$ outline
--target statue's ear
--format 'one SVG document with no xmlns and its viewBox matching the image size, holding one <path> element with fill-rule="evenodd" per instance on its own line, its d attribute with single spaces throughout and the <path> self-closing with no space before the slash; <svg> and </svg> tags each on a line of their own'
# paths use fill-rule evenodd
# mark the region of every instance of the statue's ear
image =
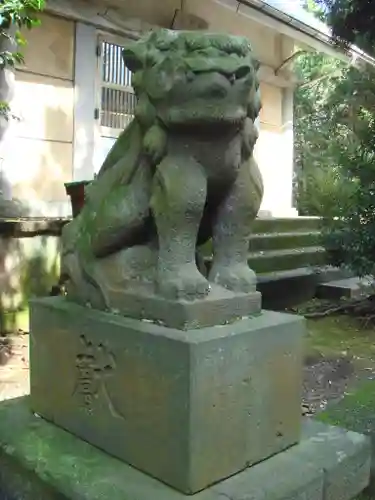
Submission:
<svg viewBox="0 0 375 500">
<path fill-rule="evenodd" d="M 144 59 L 145 55 L 143 50 L 137 43 L 136 41 L 125 46 L 122 52 L 123 59 L 125 63 L 125 65 L 129 68 L 132 73 L 136 72 L 141 69 L 144 65 Z"/>
</svg>

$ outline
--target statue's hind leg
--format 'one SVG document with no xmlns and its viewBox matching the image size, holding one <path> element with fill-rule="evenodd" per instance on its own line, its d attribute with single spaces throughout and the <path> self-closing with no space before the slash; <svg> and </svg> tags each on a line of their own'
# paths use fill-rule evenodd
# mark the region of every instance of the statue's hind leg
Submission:
<svg viewBox="0 0 375 500">
<path fill-rule="evenodd" d="M 115 184 L 104 200 L 97 204 L 92 210 L 96 212 L 92 222 L 93 230 L 91 236 L 92 253 L 98 258 L 106 257 L 124 248 L 148 243 L 153 235 L 151 219 L 150 204 L 153 174 L 149 164 L 145 162 L 139 166 L 130 182 L 123 184 Z"/>
<path fill-rule="evenodd" d="M 204 170 L 195 160 L 171 156 L 167 156 L 158 167 L 154 179 L 153 195 L 151 203 L 157 229 L 159 246 L 157 280 L 157 290 L 166 297 L 173 299 L 193 299 L 204 296 L 209 292 L 209 284 L 197 268 L 195 256 L 197 236 L 206 200 L 206 194 L 207 182 Z"/>
<path fill-rule="evenodd" d="M 78 302 L 100 309 L 110 308 L 110 302 L 108 298 L 108 288 L 129 276 L 129 270 L 134 271 L 131 277 L 138 271 L 134 258 L 134 252 L 125 250 L 132 250 L 137 244 L 139 249 L 137 256 L 147 253 L 148 246 L 154 237 L 155 233 L 150 215 L 150 203 L 152 180 L 152 171 L 146 163 L 137 168 L 131 181 L 127 178 L 127 183 L 113 183 L 113 189 L 109 190 L 104 197 L 99 187 L 95 191 L 91 190 L 88 200 L 80 215 L 64 228 L 62 238 L 63 247 L 62 258 L 62 271 L 67 284 L 68 295 Z M 109 170 L 107 175 L 112 174 Z"/>
<path fill-rule="evenodd" d="M 260 172 L 255 161 L 251 159 L 242 165 L 239 175 L 229 194 L 219 207 L 213 225 L 213 261 L 208 281 L 237 292 L 250 292 L 256 290 L 256 274 L 248 267 L 248 250 L 252 224 L 259 210 L 263 194 L 263 186 Z"/>
</svg>

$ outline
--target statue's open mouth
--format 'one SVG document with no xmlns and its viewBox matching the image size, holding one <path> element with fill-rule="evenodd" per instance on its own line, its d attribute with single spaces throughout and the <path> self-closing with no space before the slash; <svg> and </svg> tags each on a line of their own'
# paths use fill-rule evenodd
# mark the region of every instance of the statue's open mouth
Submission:
<svg viewBox="0 0 375 500">
<path fill-rule="evenodd" d="M 242 71 L 237 76 L 232 72 L 225 73 L 217 71 L 202 71 L 195 74 L 188 82 L 175 87 L 165 104 L 158 106 L 160 116 L 166 125 L 191 126 L 195 125 L 201 127 L 212 125 L 227 127 L 240 125 L 247 116 L 247 104 L 252 82 L 248 72 Z"/>
</svg>

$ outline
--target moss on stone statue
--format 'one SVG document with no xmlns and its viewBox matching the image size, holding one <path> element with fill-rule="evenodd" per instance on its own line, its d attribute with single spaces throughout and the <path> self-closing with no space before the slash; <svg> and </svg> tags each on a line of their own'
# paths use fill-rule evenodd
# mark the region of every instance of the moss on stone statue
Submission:
<svg viewBox="0 0 375 500">
<path fill-rule="evenodd" d="M 116 141 L 95 178 L 87 188 L 84 207 L 78 216 L 64 228 L 62 236 L 62 265 L 67 282 L 67 297 L 75 301 L 102 310 L 114 309 L 129 315 L 129 310 L 121 310 L 120 292 L 134 290 L 142 282 L 140 295 L 159 296 L 169 300 L 198 300 L 209 294 L 214 285 L 238 294 L 253 294 L 255 277 L 247 262 L 247 240 L 263 196 L 263 185 L 260 172 L 252 154 L 258 134 L 254 123 L 261 107 L 257 74 L 259 67 L 246 37 L 190 31 L 155 30 L 138 41 L 127 44 L 123 51 L 124 61 L 134 76 L 132 82 L 137 100 L 133 121 Z M 194 258 L 199 231 L 199 244 L 215 235 L 216 245 L 214 259 L 208 278 L 199 273 Z M 139 267 L 135 276 L 129 277 L 128 268 L 133 266 L 135 246 L 154 253 L 155 278 L 149 281 L 149 265 Z"/>
<path fill-rule="evenodd" d="M 0 403 L 0 494 L 6 494 L 5 498 L 21 498 L 25 500 L 75 499 L 86 500 L 127 500 L 126 491 L 130 493 L 138 474 L 141 482 L 143 475 L 132 470 L 131 479 L 127 477 L 128 466 L 59 428 L 32 414 L 28 407 L 28 398 L 24 397 Z M 157 482 L 151 478 L 144 483 L 144 488 L 155 492 L 149 497 L 158 498 Z M 1 492 L 5 485 L 6 490 Z"/>
</svg>

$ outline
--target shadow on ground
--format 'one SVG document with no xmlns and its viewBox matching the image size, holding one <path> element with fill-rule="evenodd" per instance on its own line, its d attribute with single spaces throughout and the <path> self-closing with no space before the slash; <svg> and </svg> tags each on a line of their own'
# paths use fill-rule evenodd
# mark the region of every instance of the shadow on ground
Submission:
<svg viewBox="0 0 375 500">
<path fill-rule="evenodd" d="M 9 360 L 12 356 L 13 350 L 13 343 L 11 339 L 7 337 L 0 337 L 0 366 L 4 366 Z"/>
</svg>

